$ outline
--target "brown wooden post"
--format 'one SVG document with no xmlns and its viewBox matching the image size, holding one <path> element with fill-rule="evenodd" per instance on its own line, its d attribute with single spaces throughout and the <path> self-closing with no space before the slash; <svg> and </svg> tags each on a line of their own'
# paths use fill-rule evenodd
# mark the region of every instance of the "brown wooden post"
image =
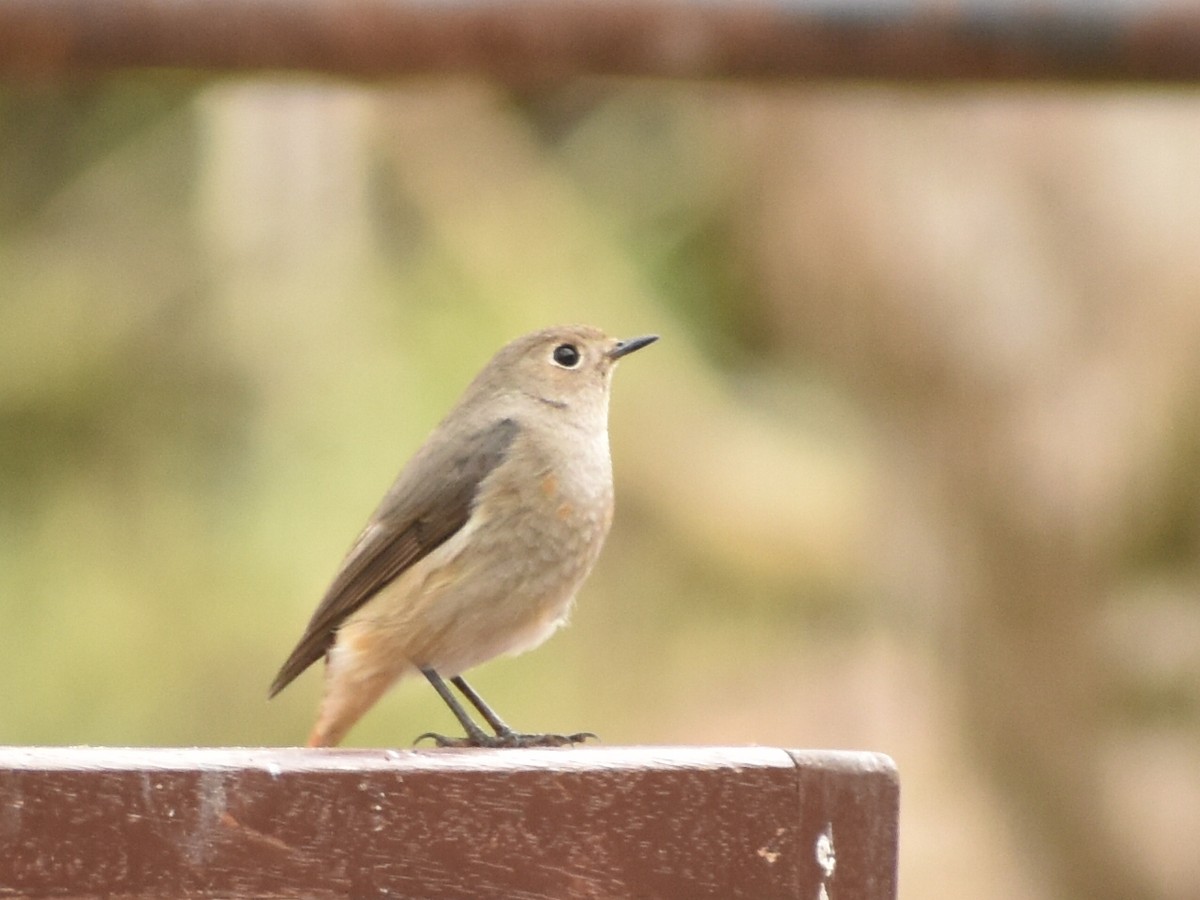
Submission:
<svg viewBox="0 0 1200 900">
<path fill-rule="evenodd" d="M 0 748 L 0 896 L 142 897 L 705 898 L 892 900 L 896 894 L 898 783 L 892 760 L 879 754 L 750 748 L 600 747 L 555 750 L 399 750 Z"/>
</svg>

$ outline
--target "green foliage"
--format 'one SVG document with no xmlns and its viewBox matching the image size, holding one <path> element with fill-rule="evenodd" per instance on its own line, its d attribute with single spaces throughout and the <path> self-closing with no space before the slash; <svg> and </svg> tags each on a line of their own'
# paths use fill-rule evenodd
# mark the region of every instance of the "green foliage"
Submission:
<svg viewBox="0 0 1200 900">
<path fill-rule="evenodd" d="M 6 286 L 0 314 L 0 611 L 7 646 L 0 673 L 12 689 L 0 717 L 0 742 L 292 743 L 305 734 L 319 678 L 310 674 L 264 711 L 265 688 L 357 529 L 396 470 L 489 354 L 514 333 L 561 319 L 648 330 L 675 315 L 717 356 L 730 361 L 746 351 L 722 225 L 733 187 L 727 154 L 697 100 L 679 92 L 602 92 L 557 128 L 546 101 L 515 104 L 486 94 L 477 134 L 416 128 L 390 136 L 391 113 L 421 97 L 290 84 L 193 89 L 158 80 L 128 80 L 76 90 L 41 89 L 0 93 L 0 279 Z M 653 524 L 655 503 L 629 500 L 608 562 L 584 593 L 588 629 L 628 640 L 630 678 L 652 677 L 651 641 L 670 639 L 673 585 L 661 579 L 611 576 L 633 564 L 645 575 L 667 558 L 683 573 L 693 552 L 687 539 Z M 497 704 L 528 727 L 594 727 L 631 736 L 637 717 L 613 704 L 608 724 L 570 713 L 592 691 L 588 675 L 611 662 L 587 635 L 570 631 L 527 660 L 494 667 L 506 683 Z M 399 744 L 439 723 L 437 701 L 420 690 L 397 692 L 353 739 Z M 717 623 L 722 592 L 748 582 L 712 559 L 708 592 L 693 578 L 686 589 Z M 655 448 L 628 439 L 619 445 L 618 472 Z M 798 586 L 767 580 L 762 597 L 793 605 Z M 656 557 L 633 562 L 639 534 L 662 545 Z M 629 294 L 630 277 L 646 285 L 641 298 Z"/>
</svg>

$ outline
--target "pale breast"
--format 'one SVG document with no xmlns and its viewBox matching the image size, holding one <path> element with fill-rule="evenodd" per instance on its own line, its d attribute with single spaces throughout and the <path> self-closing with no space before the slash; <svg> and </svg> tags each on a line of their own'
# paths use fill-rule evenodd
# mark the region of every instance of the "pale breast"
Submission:
<svg viewBox="0 0 1200 900">
<path fill-rule="evenodd" d="M 430 591 L 425 600 L 420 655 L 430 657 L 421 663 L 459 672 L 497 655 L 520 653 L 541 643 L 566 619 L 575 594 L 596 561 L 612 520 L 611 468 L 606 437 L 601 441 L 577 442 L 565 453 L 569 440 L 549 448 L 537 440 L 516 440 L 509 457 L 483 484 L 471 523 L 471 539 L 462 543 L 454 561 L 455 579 L 429 578 Z"/>
</svg>

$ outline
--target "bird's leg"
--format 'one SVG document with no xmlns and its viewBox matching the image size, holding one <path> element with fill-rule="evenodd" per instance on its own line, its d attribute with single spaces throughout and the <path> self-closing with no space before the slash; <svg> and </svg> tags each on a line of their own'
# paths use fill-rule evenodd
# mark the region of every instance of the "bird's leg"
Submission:
<svg viewBox="0 0 1200 900">
<path fill-rule="evenodd" d="M 429 732 L 418 736 L 417 742 L 427 738 L 432 739 L 438 747 L 459 746 L 490 746 L 494 739 L 483 731 L 471 718 L 463 708 L 439 674 L 433 668 L 425 668 L 421 671 L 458 720 L 466 732 L 466 738 L 451 738 L 435 733 Z"/>
<path fill-rule="evenodd" d="M 503 748 L 565 746 L 569 744 L 580 743 L 597 736 L 589 732 L 568 735 L 560 734 L 528 734 L 515 731 L 500 718 L 465 681 L 461 676 L 454 676 L 451 681 L 484 718 L 497 734 L 493 735 L 485 733 L 463 708 L 439 674 L 430 667 L 421 671 L 458 720 L 466 732 L 466 737 L 454 738 L 431 732 L 420 735 L 417 742 L 429 737 L 439 747 L 470 747 Z"/>
<path fill-rule="evenodd" d="M 514 733 L 512 729 L 498 716 L 482 698 L 465 680 L 462 676 L 458 675 L 451 678 L 450 680 L 490 725 L 497 735 L 501 735 Z"/>
<path fill-rule="evenodd" d="M 503 721 L 465 680 L 462 675 L 451 677 L 451 682 L 463 695 L 488 723 L 497 734 L 494 740 L 489 739 L 488 746 L 518 747 L 537 746 L 559 746 L 583 742 L 590 738 L 596 738 L 596 734 L 585 732 L 567 735 L 561 734 L 528 734 L 515 731 Z"/>
</svg>

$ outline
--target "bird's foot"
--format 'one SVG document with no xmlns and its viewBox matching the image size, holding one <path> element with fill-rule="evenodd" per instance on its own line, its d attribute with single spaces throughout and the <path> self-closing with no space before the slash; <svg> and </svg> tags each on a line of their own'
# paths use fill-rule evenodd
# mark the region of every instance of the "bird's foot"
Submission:
<svg viewBox="0 0 1200 900">
<path fill-rule="evenodd" d="M 426 739 L 432 740 L 438 748 L 517 748 L 540 747 L 559 747 L 583 743 L 590 739 L 598 739 L 597 735 L 588 731 L 571 734 L 532 734 L 508 730 L 495 735 L 480 734 L 463 737 L 451 737 L 431 732 L 424 733 L 416 739 L 416 743 Z"/>
</svg>

